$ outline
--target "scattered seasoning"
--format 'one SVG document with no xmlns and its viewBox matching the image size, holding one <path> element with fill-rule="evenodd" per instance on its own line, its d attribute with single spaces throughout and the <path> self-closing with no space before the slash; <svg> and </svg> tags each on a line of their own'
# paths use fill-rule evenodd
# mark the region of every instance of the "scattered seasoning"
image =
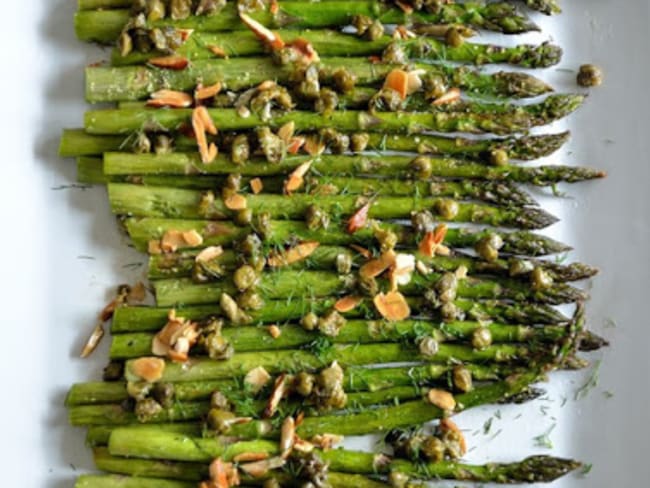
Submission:
<svg viewBox="0 0 650 488">
<path fill-rule="evenodd" d="M 591 472 L 593 467 L 593 464 L 589 463 L 584 465 L 583 466 L 580 472 L 581 476 L 585 476 Z"/>
<path fill-rule="evenodd" d="M 489 434 L 490 431 L 492 426 L 493 420 L 493 418 L 491 417 L 484 423 L 483 428 L 483 434 L 485 435 Z"/>
<path fill-rule="evenodd" d="M 595 364 L 592 370 L 592 373 L 583 386 L 576 391 L 574 399 L 577 401 L 581 399 L 586 397 L 590 391 L 598 385 L 599 377 L 599 373 L 602 362 L 603 361 L 599 360 Z"/>
<path fill-rule="evenodd" d="M 552 433 L 556 426 L 554 423 L 546 432 L 534 438 L 535 444 L 538 447 L 549 449 L 553 449 L 553 444 L 549 436 Z"/>
</svg>

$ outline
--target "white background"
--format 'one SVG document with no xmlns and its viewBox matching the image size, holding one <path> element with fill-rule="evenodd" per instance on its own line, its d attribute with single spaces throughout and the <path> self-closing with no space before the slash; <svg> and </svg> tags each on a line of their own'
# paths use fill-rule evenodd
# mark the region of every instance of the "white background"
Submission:
<svg viewBox="0 0 650 488">
<path fill-rule="evenodd" d="M 74 183 L 74 162 L 57 158 L 57 139 L 62 128 L 82 125 L 83 66 L 106 55 L 98 49 L 77 44 L 72 31 L 73 0 L 7 2 L 1 35 L 2 41 L 2 172 L 0 193 L 2 277 L 1 285 L 3 346 L 0 382 L 3 392 L 0 409 L 2 486 L 63 488 L 72 485 L 79 471 L 92 469 L 89 453 L 83 444 L 83 433 L 68 426 L 62 403 L 70 383 L 99 378 L 106 347 L 88 362 L 75 358 L 99 311 L 116 284 L 132 280 L 144 271 L 128 266 L 144 259 L 128 250 L 110 215 L 104 189 L 53 189 Z M 551 435 L 555 454 L 577 457 L 595 465 L 587 476 L 575 475 L 552 485 L 558 487 L 648 486 L 650 467 L 648 460 L 650 389 L 650 325 L 646 319 L 650 281 L 650 267 L 648 259 L 650 196 L 650 106 L 647 89 L 650 78 L 648 35 L 650 20 L 647 0 L 564 0 L 566 14 L 550 19 L 535 14 L 545 33 L 531 37 L 536 40 L 552 38 L 566 48 L 561 70 L 549 69 L 541 75 L 568 90 L 576 90 L 573 71 L 583 62 L 595 62 L 605 68 L 605 86 L 592 91 L 586 106 L 557 129 L 567 126 L 575 132 L 572 140 L 552 161 L 599 166 L 610 173 L 608 180 L 566 189 L 570 198 L 545 200 L 545 206 L 564 219 L 548 232 L 576 246 L 572 257 L 601 267 L 603 273 L 589 285 L 593 297 L 589 309 L 590 326 L 610 339 L 614 345 L 604 353 L 598 386 L 578 403 L 573 398 L 586 376 L 577 374 L 554 375 L 547 399 L 524 407 L 501 407 L 501 420 L 495 418 L 489 436 L 479 431 L 495 409 L 481 409 L 458 418 L 471 444 L 471 461 L 510 461 L 527 454 L 548 452 L 535 446 L 533 438 L 557 423 Z"/>
</svg>

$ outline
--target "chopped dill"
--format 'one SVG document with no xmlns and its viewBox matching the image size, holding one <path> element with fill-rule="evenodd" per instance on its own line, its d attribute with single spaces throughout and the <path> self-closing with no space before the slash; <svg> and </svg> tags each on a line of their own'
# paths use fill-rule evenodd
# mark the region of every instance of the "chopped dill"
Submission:
<svg viewBox="0 0 650 488">
<path fill-rule="evenodd" d="M 556 426 L 554 423 L 546 432 L 534 438 L 535 444 L 538 447 L 549 449 L 553 449 L 553 444 L 550 438 L 550 434 L 552 433 Z"/>
<path fill-rule="evenodd" d="M 592 373 L 583 386 L 576 391 L 574 399 L 577 401 L 587 396 L 590 390 L 594 388 L 598 385 L 600 368 L 602 361 L 600 360 L 595 363 L 593 368 Z"/>
</svg>

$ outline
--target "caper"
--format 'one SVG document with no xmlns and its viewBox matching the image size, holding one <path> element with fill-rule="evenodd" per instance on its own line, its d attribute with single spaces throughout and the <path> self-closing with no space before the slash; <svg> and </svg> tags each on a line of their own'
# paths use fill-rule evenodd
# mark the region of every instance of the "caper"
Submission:
<svg viewBox="0 0 650 488">
<path fill-rule="evenodd" d="M 338 274 L 347 274 L 351 272 L 352 266 L 353 261 L 351 255 L 347 253 L 339 253 L 336 258 L 336 268 Z"/>
<path fill-rule="evenodd" d="M 458 390 L 462 392 L 468 392 L 472 390 L 473 386 L 472 374 L 467 367 L 460 365 L 456 365 L 453 370 L 453 381 L 454 387 Z"/>
<path fill-rule="evenodd" d="M 406 488 L 408 483 L 409 483 L 410 479 L 408 475 L 402 472 L 398 471 L 391 471 L 388 477 L 388 481 L 389 485 L 393 488 Z"/>
<path fill-rule="evenodd" d="M 152 50 L 152 46 L 151 41 L 147 33 L 143 30 L 144 31 L 136 31 L 132 38 L 133 38 L 134 50 L 138 52 L 144 53 L 148 53 Z"/>
<path fill-rule="evenodd" d="M 332 75 L 333 81 L 338 91 L 342 93 L 346 93 L 350 91 L 354 88 L 356 81 L 356 75 L 348 70 L 344 68 L 337 68 Z"/>
<path fill-rule="evenodd" d="M 226 4 L 226 0 L 200 0 L 195 12 L 196 16 L 201 15 L 211 16 L 216 14 L 220 12 Z"/>
<path fill-rule="evenodd" d="M 210 427 L 218 433 L 222 434 L 228 432 L 232 423 L 235 418 L 235 414 L 230 411 L 217 408 L 213 408 L 209 411 L 207 420 Z"/>
<path fill-rule="evenodd" d="M 336 363 L 333 363 L 332 365 L 322 370 L 321 371 L 318 376 L 318 381 L 319 387 L 326 392 L 332 391 L 341 385 L 344 377 L 342 368 Z"/>
<path fill-rule="evenodd" d="M 305 221 L 307 226 L 309 230 L 327 229 L 330 223 L 330 218 L 329 214 L 322 209 L 313 204 L 308 206 L 305 216 Z"/>
<path fill-rule="evenodd" d="M 373 229 L 374 231 L 373 233 L 375 238 L 379 244 L 381 252 L 387 252 L 393 250 L 396 246 L 398 242 L 398 237 L 393 231 L 389 229 L 385 229 L 377 226 Z"/>
<path fill-rule="evenodd" d="M 499 251 L 503 246 L 503 240 L 501 236 L 494 233 L 490 233 L 478 241 L 475 246 L 475 249 L 478 255 L 486 261 L 493 262 L 497 260 L 499 256 Z"/>
<path fill-rule="evenodd" d="M 350 143 L 350 139 L 348 135 L 342 133 L 338 133 L 330 142 L 329 146 L 332 153 L 337 154 L 341 154 L 346 152 L 349 148 Z"/>
<path fill-rule="evenodd" d="M 435 288 L 438 294 L 439 300 L 443 303 L 451 302 L 456 299 L 458 284 L 458 279 L 455 273 L 449 272 L 445 272 L 442 276 L 436 283 Z"/>
<path fill-rule="evenodd" d="M 144 399 L 150 392 L 153 386 L 151 383 L 146 382 L 142 381 L 134 382 L 128 381 L 126 388 L 127 394 L 132 398 L 139 400 Z"/>
<path fill-rule="evenodd" d="M 356 133 L 351 136 L 351 150 L 356 153 L 364 151 L 367 147 L 369 143 L 370 137 L 367 133 Z"/>
<path fill-rule="evenodd" d="M 457 48 L 463 45 L 465 40 L 463 36 L 457 27 L 452 27 L 447 30 L 445 37 L 445 41 L 447 45 L 453 48 Z"/>
<path fill-rule="evenodd" d="M 156 383 L 152 390 L 152 395 L 155 400 L 161 405 L 165 408 L 170 408 L 173 404 L 175 393 L 174 383 Z"/>
<path fill-rule="evenodd" d="M 538 291 L 546 289 L 552 286 L 553 282 L 552 278 L 543 268 L 538 266 L 539 267 L 535 267 L 531 273 L 531 285 L 533 289 Z"/>
<path fill-rule="evenodd" d="M 461 458 L 464 455 L 462 434 L 459 432 L 449 429 L 451 430 L 446 430 L 443 434 L 442 439 L 446 448 L 446 455 L 453 460 Z"/>
<path fill-rule="evenodd" d="M 460 310 L 453 301 L 448 301 L 450 302 L 443 303 L 440 309 L 440 313 L 442 318 L 444 322 L 451 322 L 459 319 Z"/>
<path fill-rule="evenodd" d="M 249 289 L 253 287 L 256 283 L 258 279 L 257 274 L 252 266 L 248 265 L 243 265 L 237 269 L 234 273 L 233 277 L 233 281 L 235 285 L 240 291 L 244 291 Z"/>
<path fill-rule="evenodd" d="M 323 114 L 328 114 L 334 111 L 337 107 L 339 103 L 338 94 L 337 96 L 336 92 L 328 88 L 322 88 L 319 93 L 319 95 L 315 102 L 314 108 L 316 112 Z"/>
<path fill-rule="evenodd" d="M 103 369 L 102 380 L 108 382 L 117 381 L 121 379 L 123 375 L 124 369 L 124 363 L 117 361 L 110 361 L 107 366 Z"/>
<path fill-rule="evenodd" d="M 580 66 L 579 71 L 577 77 L 577 81 L 578 85 L 585 87 L 593 87 L 601 85 L 603 80 L 603 74 L 602 70 L 598 66 L 591 64 L 587 64 Z"/>
<path fill-rule="evenodd" d="M 220 360 L 225 360 L 230 358 L 234 354 L 234 350 L 231 344 L 219 333 L 210 333 L 204 340 L 204 345 L 211 359 Z"/>
<path fill-rule="evenodd" d="M 318 323 L 318 328 L 321 333 L 328 336 L 334 337 L 338 335 L 341 329 L 346 323 L 346 319 L 336 311 L 332 310 L 323 317 L 319 318 Z"/>
<path fill-rule="evenodd" d="M 310 331 L 315 330 L 318 326 L 319 318 L 314 312 L 310 312 L 303 316 L 300 322 L 302 327 L 306 330 Z"/>
<path fill-rule="evenodd" d="M 401 43 L 391 42 L 384 50 L 382 53 L 382 61 L 386 63 L 397 64 L 407 64 L 409 61 L 409 57 L 407 52 Z"/>
<path fill-rule="evenodd" d="M 364 36 L 367 40 L 374 41 L 382 37 L 385 30 L 383 25 L 377 18 L 371 24 L 366 31 Z"/>
<path fill-rule="evenodd" d="M 516 258 L 512 258 L 509 262 L 509 272 L 510 276 L 518 276 L 523 274 L 530 273 L 534 268 L 534 264 L 529 260 Z"/>
<path fill-rule="evenodd" d="M 489 162 L 496 166 L 503 166 L 509 164 L 509 157 L 507 151 L 503 149 L 495 149 L 489 152 Z"/>
<path fill-rule="evenodd" d="M 266 260 L 264 256 L 260 253 L 254 255 L 247 258 L 246 263 L 253 267 L 257 273 L 261 273 L 264 269 L 266 265 Z"/>
<path fill-rule="evenodd" d="M 244 239 L 239 242 L 237 246 L 237 250 L 245 256 L 252 256 L 260 253 L 262 246 L 262 242 L 256 234 L 252 233 L 247 235 Z"/>
<path fill-rule="evenodd" d="M 364 35 L 371 25 L 372 25 L 373 19 L 367 16 L 363 15 L 354 15 L 352 19 L 351 23 L 356 30 L 357 35 L 361 36 Z"/>
<path fill-rule="evenodd" d="M 250 146 L 248 138 L 245 134 L 240 134 L 235 137 L 232 143 L 231 148 L 231 159 L 233 163 L 238 164 L 243 164 L 249 160 L 250 154 Z"/>
<path fill-rule="evenodd" d="M 192 0 L 170 0 L 171 18 L 174 20 L 180 20 L 185 19 L 191 15 Z"/>
<path fill-rule="evenodd" d="M 480 350 L 484 349 L 488 347 L 492 344 L 492 334 L 489 328 L 485 326 L 480 326 L 473 331 L 471 339 L 472 346 L 476 349 Z"/>
<path fill-rule="evenodd" d="M 139 422 L 145 423 L 150 421 L 163 410 L 162 406 L 152 398 L 147 398 L 137 401 L 136 403 L 134 412 Z"/>
<path fill-rule="evenodd" d="M 256 213 L 254 220 L 254 227 L 258 233 L 264 237 L 270 235 L 271 231 L 271 215 L 267 212 Z"/>
<path fill-rule="evenodd" d="M 139 132 L 133 144 L 133 151 L 137 154 L 145 154 L 151 152 L 151 142 L 148 136 L 143 132 Z"/>
<path fill-rule="evenodd" d="M 455 200 L 449 199 L 441 199 L 436 201 L 435 206 L 436 211 L 443 219 L 448 220 L 452 220 L 458 215 L 459 211 L 459 204 Z"/>
<path fill-rule="evenodd" d="M 160 28 L 154 28 L 149 31 L 149 38 L 156 49 L 163 51 L 168 48 L 167 39 Z"/>
<path fill-rule="evenodd" d="M 133 39 L 125 29 L 120 35 L 118 42 L 118 48 L 120 52 L 121 56 L 126 56 L 133 51 Z"/>
<path fill-rule="evenodd" d="M 232 173 L 227 176 L 225 183 L 225 187 L 232 190 L 237 191 L 241 189 L 242 176 L 238 173 Z"/>
<path fill-rule="evenodd" d="M 427 358 L 432 358 L 438 353 L 439 349 L 439 343 L 432 337 L 424 337 L 418 341 L 418 348 L 421 355 Z"/>
<path fill-rule="evenodd" d="M 309 99 L 316 99 L 319 97 L 320 89 L 319 73 L 316 65 L 312 65 L 305 70 L 304 75 L 297 88 L 297 93 L 304 98 Z"/>
<path fill-rule="evenodd" d="M 313 390 L 315 380 L 314 376 L 308 373 L 304 372 L 300 372 L 295 379 L 295 391 L 302 396 L 305 397 L 309 396 Z"/>
<path fill-rule="evenodd" d="M 156 135 L 154 146 L 154 150 L 156 154 L 167 154 L 172 152 L 172 139 L 168 136 L 164 134 Z"/>
<path fill-rule="evenodd" d="M 443 461 L 445 456 L 446 446 L 442 440 L 435 436 L 427 436 L 421 443 L 419 451 L 422 456 L 427 460 L 433 462 L 439 462 Z"/>
<path fill-rule="evenodd" d="M 253 217 L 253 211 L 249 208 L 245 208 L 247 209 L 242 209 L 237 212 L 234 217 L 234 223 L 240 227 L 244 227 L 250 225 L 252 221 Z"/>
<path fill-rule="evenodd" d="M 252 290 L 248 290 L 237 296 L 237 303 L 240 308 L 244 310 L 260 310 L 264 307 L 265 303 L 263 299 L 259 294 Z"/>
<path fill-rule="evenodd" d="M 425 156 L 417 156 L 410 164 L 410 168 L 413 173 L 415 177 L 422 180 L 427 179 L 431 176 L 432 172 L 432 163 L 430 158 Z"/>
<path fill-rule="evenodd" d="M 257 131 L 258 142 L 263 153 L 267 160 L 272 163 L 278 163 L 284 159 L 286 152 L 286 144 L 280 137 L 275 134 L 267 127 L 260 127 Z"/>
<path fill-rule="evenodd" d="M 371 98 L 368 103 L 368 108 L 370 112 L 383 111 L 390 111 L 395 112 L 401 110 L 404 105 L 404 101 L 401 96 L 397 91 L 390 88 L 385 88 L 380 90 L 374 95 Z"/>
<path fill-rule="evenodd" d="M 435 219 L 433 215 L 427 210 L 416 212 L 411 213 L 411 224 L 416 232 L 421 234 L 429 231 L 433 229 L 435 225 Z"/>
<path fill-rule="evenodd" d="M 221 392 L 219 390 L 215 390 L 212 394 L 210 398 L 210 404 L 212 408 L 223 410 L 230 410 L 231 408 L 230 402 L 226 396 Z"/>
<path fill-rule="evenodd" d="M 183 36 L 181 35 L 181 31 L 171 26 L 163 27 L 163 34 L 166 36 L 167 50 L 177 50 L 184 42 Z"/>
<path fill-rule="evenodd" d="M 445 78 L 439 74 L 431 73 L 432 74 L 425 75 L 423 79 L 423 83 L 425 94 L 426 99 L 434 99 L 438 98 L 446 93 L 448 89 Z"/>
<path fill-rule="evenodd" d="M 374 277 L 369 276 L 359 275 L 358 278 L 358 283 L 359 289 L 364 295 L 372 297 L 376 296 L 379 292 L 379 285 L 377 281 Z"/>
</svg>

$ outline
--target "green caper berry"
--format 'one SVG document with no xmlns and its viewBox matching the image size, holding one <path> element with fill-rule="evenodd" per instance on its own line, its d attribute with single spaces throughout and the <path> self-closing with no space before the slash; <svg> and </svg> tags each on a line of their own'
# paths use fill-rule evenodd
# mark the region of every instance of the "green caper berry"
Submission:
<svg viewBox="0 0 650 488">
<path fill-rule="evenodd" d="M 462 434 L 453 430 L 446 430 L 443 435 L 442 439 L 444 443 L 446 450 L 446 456 L 453 460 L 458 459 L 463 456 L 462 441 Z"/>
<path fill-rule="evenodd" d="M 318 207 L 314 205 L 311 205 L 306 209 L 305 220 L 307 226 L 309 230 L 325 229 L 329 226 L 330 222 L 330 218 L 328 213 Z"/>
<path fill-rule="evenodd" d="M 133 51 L 133 40 L 127 31 L 123 31 L 120 36 L 118 42 L 118 48 L 120 52 L 121 56 L 126 56 Z"/>
<path fill-rule="evenodd" d="M 346 319 L 336 311 L 332 310 L 326 315 L 318 319 L 318 328 L 321 333 L 328 336 L 334 337 L 338 335 L 341 329 L 346 323 Z"/>
<path fill-rule="evenodd" d="M 318 383 L 321 388 L 327 392 L 330 392 L 337 388 L 341 386 L 344 377 L 342 368 L 337 364 L 332 364 L 332 365 L 322 370 L 321 371 L 318 377 Z"/>
<path fill-rule="evenodd" d="M 175 393 L 174 383 L 156 383 L 152 390 L 152 395 L 155 400 L 161 405 L 165 408 L 170 408 L 173 404 Z"/>
<path fill-rule="evenodd" d="M 210 333 L 204 340 L 204 344 L 210 358 L 217 360 L 224 360 L 230 358 L 234 352 L 232 345 L 219 333 Z"/>
<path fill-rule="evenodd" d="M 211 16 L 216 14 L 220 12 L 224 8 L 226 4 L 226 0 L 200 0 L 195 12 L 196 16 L 202 15 Z"/>
<path fill-rule="evenodd" d="M 367 16 L 363 15 L 354 15 L 352 19 L 351 23 L 355 28 L 358 35 L 360 36 L 366 33 L 366 32 L 373 23 L 373 19 Z"/>
<path fill-rule="evenodd" d="M 238 164 L 243 164 L 249 160 L 250 154 L 250 146 L 247 135 L 241 134 L 234 138 L 231 147 L 231 159 L 233 163 Z"/>
<path fill-rule="evenodd" d="M 338 133 L 337 136 L 330 141 L 330 149 L 333 154 L 341 154 L 346 152 L 349 148 L 350 143 L 350 139 L 348 135 L 340 133 Z"/>
<path fill-rule="evenodd" d="M 207 420 L 208 424 L 211 428 L 219 433 L 226 433 L 230 428 L 232 421 L 235 417 L 234 413 L 227 410 L 223 410 L 218 408 L 213 408 L 209 411 Z"/>
<path fill-rule="evenodd" d="M 271 215 L 267 212 L 262 212 L 255 215 L 254 222 L 254 227 L 258 233 L 264 237 L 270 235 L 271 231 Z"/>
<path fill-rule="evenodd" d="M 232 409 L 229 401 L 227 397 L 220 391 L 216 390 L 212 394 L 210 398 L 210 404 L 212 408 L 217 409 L 224 410 L 228 411 Z"/>
<path fill-rule="evenodd" d="M 237 297 L 237 304 L 244 310 L 259 310 L 263 308 L 265 303 L 262 297 L 257 293 L 252 290 L 248 290 Z"/>
<path fill-rule="evenodd" d="M 316 112 L 325 114 L 333 112 L 337 107 L 339 103 L 338 95 L 332 90 L 328 88 L 324 88 L 320 90 L 319 97 L 316 99 L 314 108 Z"/>
<path fill-rule="evenodd" d="M 374 20 L 365 33 L 364 36 L 367 40 L 374 41 L 382 37 L 385 30 L 383 24 L 378 20 Z"/>
<path fill-rule="evenodd" d="M 369 134 L 365 133 L 356 133 L 351 136 L 351 150 L 356 153 L 365 151 L 369 143 L 370 138 Z"/>
<path fill-rule="evenodd" d="M 535 267 L 531 273 L 531 285 L 534 290 L 543 290 L 549 288 L 553 283 L 551 276 L 541 267 Z"/>
<path fill-rule="evenodd" d="M 580 66 L 579 71 L 577 77 L 577 81 L 578 85 L 585 87 L 593 87 L 601 85 L 603 80 L 603 73 L 601 69 L 597 66 L 592 64 L 587 64 Z"/>
<path fill-rule="evenodd" d="M 475 246 L 475 249 L 478 255 L 483 259 L 489 262 L 493 262 L 497 260 L 499 256 L 499 250 L 493 246 L 491 241 L 490 236 L 486 236 L 478 241 Z"/>
<path fill-rule="evenodd" d="M 440 75 L 432 74 L 424 77 L 423 82 L 425 93 L 426 98 L 430 99 L 434 99 L 438 98 L 446 93 L 448 89 L 445 79 Z"/>
<path fill-rule="evenodd" d="M 103 381 L 108 382 L 118 381 L 122 379 L 124 371 L 124 363 L 119 361 L 110 361 L 108 365 L 103 369 L 102 378 Z"/>
<path fill-rule="evenodd" d="M 318 326 L 319 317 L 313 312 L 310 312 L 301 318 L 301 326 L 306 330 L 310 331 L 315 330 Z"/>
<path fill-rule="evenodd" d="M 136 402 L 134 413 L 140 422 L 145 423 L 150 421 L 163 410 L 162 406 L 152 398 L 145 398 L 147 399 L 140 400 Z"/>
<path fill-rule="evenodd" d="M 473 386 L 472 374 L 467 367 L 459 365 L 454 367 L 453 372 L 453 383 L 456 389 L 462 392 L 468 392 L 472 390 Z"/>
<path fill-rule="evenodd" d="M 242 178 L 241 174 L 235 173 L 230 173 L 226 179 L 225 186 L 227 188 L 235 191 L 239 191 L 241 188 L 241 184 Z"/>
<path fill-rule="evenodd" d="M 154 28 L 149 31 L 149 38 L 156 49 L 163 51 L 168 48 L 167 39 L 163 32 L 158 28 Z"/>
<path fill-rule="evenodd" d="M 295 391 L 300 395 L 304 397 L 308 396 L 312 393 L 315 381 L 314 376 L 308 373 L 304 372 L 300 372 L 295 379 Z"/>
<path fill-rule="evenodd" d="M 459 211 L 459 204 L 455 200 L 449 199 L 436 200 L 435 207 L 436 212 L 444 219 L 447 220 L 452 220 L 458 215 Z"/>
<path fill-rule="evenodd" d="M 236 287 L 241 291 L 247 290 L 255 285 L 258 279 L 257 274 L 252 266 L 248 265 L 243 265 L 237 269 L 234 273 L 233 277 L 233 281 Z"/>
<path fill-rule="evenodd" d="M 238 243 L 237 249 L 245 256 L 252 256 L 258 254 L 261 250 L 262 246 L 262 242 L 256 234 L 251 233 L 246 236 L 243 240 Z"/>
<path fill-rule="evenodd" d="M 344 68 L 340 68 L 335 70 L 332 76 L 335 85 L 339 92 L 344 93 L 351 91 L 354 87 L 356 83 L 356 75 Z"/>
<path fill-rule="evenodd" d="M 401 43 L 391 42 L 384 50 L 382 53 L 382 61 L 386 63 L 397 64 L 407 64 L 409 61 L 409 56 L 406 50 Z"/>
<path fill-rule="evenodd" d="M 443 303 L 440 309 L 440 313 L 443 321 L 448 323 L 458 319 L 459 311 L 458 307 L 456 305 L 453 301 L 448 301 L 450 302 Z"/>
<path fill-rule="evenodd" d="M 147 20 L 151 23 L 164 18 L 166 13 L 165 5 L 162 0 L 149 0 L 147 7 Z"/>
<path fill-rule="evenodd" d="M 128 382 L 126 389 L 128 395 L 132 398 L 137 400 L 141 400 L 145 398 L 150 392 L 153 386 L 152 384 L 144 381 L 137 382 Z"/>
<path fill-rule="evenodd" d="M 170 4 L 171 14 L 171 18 L 174 20 L 180 20 L 188 18 L 191 14 L 192 0 L 171 0 Z"/>
<path fill-rule="evenodd" d="M 410 479 L 408 475 L 402 472 L 398 471 L 391 471 L 388 477 L 388 481 L 389 485 L 393 488 L 407 488 L 407 484 L 409 483 Z"/>
<path fill-rule="evenodd" d="M 255 271 L 259 273 L 263 271 L 266 265 L 266 261 L 265 257 L 261 254 L 256 254 L 251 256 L 246 260 L 247 264 L 251 265 Z"/>
<path fill-rule="evenodd" d="M 434 228 L 436 222 L 434 216 L 427 210 L 416 212 L 411 213 L 411 224 L 416 232 L 421 234 L 429 231 Z"/>
<path fill-rule="evenodd" d="M 351 272 L 352 266 L 352 258 L 350 254 L 345 253 L 337 254 L 336 261 L 336 268 L 338 274 L 347 274 Z"/>
<path fill-rule="evenodd" d="M 474 348 L 480 350 L 484 349 L 488 347 L 492 344 L 492 334 L 489 328 L 484 326 L 479 326 L 472 334 L 471 343 Z"/>
<path fill-rule="evenodd" d="M 445 444 L 442 440 L 437 437 L 433 436 L 427 436 L 422 442 L 419 449 L 419 453 L 427 460 L 433 462 L 440 462 L 444 460 L 446 448 Z"/>
<path fill-rule="evenodd" d="M 244 227 L 250 225 L 252 221 L 253 217 L 253 212 L 251 208 L 248 208 L 237 211 L 234 218 L 234 223 L 240 227 Z"/>
<path fill-rule="evenodd" d="M 172 140 L 168 135 L 161 134 L 156 137 L 154 146 L 154 150 L 156 154 L 167 154 L 172 152 Z"/>
<path fill-rule="evenodd" d="M 447 30 L 445 37 L 445 41 L 447 45 L 453 48 L 458 48 L 464 44 L 465 40 L 460 31 L 456 27 L 452 27 Z"/>
<path fill-rule="evenodd" d="M 432 163 L 430 158 L 425 156 L 419 156 L 410 163 L 410 168 L 415 176 L 419 179 L 423 180 L 427 179 L 431 176 L 432 172 Z"/>
<path fill-rule="evenodd" d="M 458 278 L 455 273 L 449 272 L 445 272 L 442 276 L 437 282 L 435 286 L 436 292 L 437 290 L 439 300 L 443 303 L 451 302 L 456 298 L 458 285 Z"/>
<path fill-rule="evenodd" d="M 439 349 L 439 343 L 432 337 L 423 337 L 418 343 L 418 348 L 421 355 L 427 358 L 434 357 L 438 353 Z"/>
<path fill-rule="evenodd" d="M 489 152 L 489 159 L 490 163 L 496 166 L 503 166 L 509 164 L 509 157 L 507 151 L 503 149 L 496 149 Z"/>
</svg>

